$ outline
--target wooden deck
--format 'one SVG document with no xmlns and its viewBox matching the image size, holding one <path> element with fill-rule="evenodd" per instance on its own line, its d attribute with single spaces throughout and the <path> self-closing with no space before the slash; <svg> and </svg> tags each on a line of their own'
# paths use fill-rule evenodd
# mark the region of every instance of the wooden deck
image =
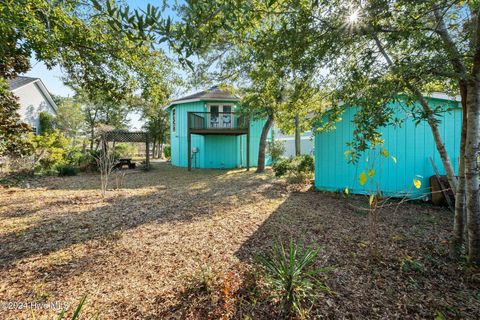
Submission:
<svg viewBox="0 0 480 320">
<path fill-rule="evenodd" d="M 248 133 L 248 129 L 246 128 L 210 128 L 206 129 L 190 129 L 190 133 L 192 134 L 207 135 L 235 135 L 235 136 L 239 135 L 243 135 Z"/>
<path fill-rule="evenodd" d="M 246 135 L 246 163 L 247 171 L 250 170 L 250 120 L 248 115 L 238 114 L 234 112 L 226 112 L 228 113 L 218 112 L 214 113 L 210 112 L 187 112 L 187 139 L 188 171 L 191 171 L 192 150 L 191 149 L 191 134 L 204 135 L 224 135 L 233 136 Z"/>
</svg>

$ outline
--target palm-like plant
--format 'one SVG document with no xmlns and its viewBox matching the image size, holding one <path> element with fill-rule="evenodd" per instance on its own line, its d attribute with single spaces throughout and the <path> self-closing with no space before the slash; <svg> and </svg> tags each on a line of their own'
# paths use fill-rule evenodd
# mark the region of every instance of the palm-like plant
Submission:
<svg viewBox="0 0 480 320">
<path fill-rule="evenodd" d="M 311 298 L 313 294 L 313 290 L 316 285 L 320 288 L 325 289 L 326 287 L 320 284 L 314 277 L 318 273 L 325 272 L 329 270 L 328 268 L 315 268 L 315 261 L 319 253 L 319 249 L 308 248 L 304 248 L 290 239 L 288 247 L 286 249 L 282 241 L 278 241 L 273 244 L 271 250 L 267 254 L 259 256 L 258 259 L 265 273 L 266 282 L 272 290 L 281 300 L 283 309 L 287 318 L 297 315 L 303 317 L 304 313 L 303 305 L 305 301 Z"/>
</svg>

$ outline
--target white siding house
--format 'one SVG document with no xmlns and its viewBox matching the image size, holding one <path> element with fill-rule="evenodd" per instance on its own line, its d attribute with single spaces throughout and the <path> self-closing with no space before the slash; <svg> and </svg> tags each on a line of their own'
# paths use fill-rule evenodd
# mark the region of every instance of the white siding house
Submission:
<svg viewBox="0 0 480 320">
<path fill-rule="evenodd" d="M 57 107 L 50 94 L 43 83 L 39 78 L 35 78 L 19 76 L 17 78 L 9 80 L 9 89 L 19 100 L 20 108 L 18 112 L 22 121 L 28 124 L 32 127 L 34 133 L 38 133 L 40 128 L 40 112 L 46 112 L 53 115 L 56 115 Z"/>
</svg>

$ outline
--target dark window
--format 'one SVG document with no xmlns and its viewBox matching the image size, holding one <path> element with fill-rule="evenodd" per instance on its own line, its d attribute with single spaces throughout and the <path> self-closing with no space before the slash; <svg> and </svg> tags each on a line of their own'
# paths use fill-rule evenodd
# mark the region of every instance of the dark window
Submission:
<svg viewBox="0 0 480 320">
<path fill-rule="evenodd" d="M 174 107 L 172 110 L 172 132 L 176 132 L 176 110 Z"/>
</svg>

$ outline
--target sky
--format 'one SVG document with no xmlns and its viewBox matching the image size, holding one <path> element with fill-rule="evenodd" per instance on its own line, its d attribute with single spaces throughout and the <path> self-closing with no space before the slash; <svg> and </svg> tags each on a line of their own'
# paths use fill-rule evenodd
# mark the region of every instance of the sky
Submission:
<svg viewBox="0 0 480 320">
<path fill-rule="evenodd" d="M 34 57 L 31 60 L 31 70 L 26 73 L 25 76 L 41 78 L 43 82 L 49 91 L 54 94 L 66 97 L 73 96 L 74 92 L 69 87 L 64 85 L 61 79 L 62 77 L 62 70 L 57 66 L 50 70 L 40 61 L 37 61 Z M 145 9 L 149 3 L 156 6 L 163 6 L 163 0 L 127 0 L 126 2 L 130 7 L 132 9 L 136 8 Z M 132 130 L 140 130 L 143 124 L 140 118 L 140 115 L 136 113 L 132 113 L 127 117 L 130 121 L 130 126 Z M 176 18 L 175 12 L 172 11 L 170 7 L 165 10 L 165 15 L 169 15 L 173 18 Z M 175 0 L 168 0 L 169 7 L 175 4 Z M 177 1 L 177 3 L 181 3 L 183 1 Z"/>
</svg>

